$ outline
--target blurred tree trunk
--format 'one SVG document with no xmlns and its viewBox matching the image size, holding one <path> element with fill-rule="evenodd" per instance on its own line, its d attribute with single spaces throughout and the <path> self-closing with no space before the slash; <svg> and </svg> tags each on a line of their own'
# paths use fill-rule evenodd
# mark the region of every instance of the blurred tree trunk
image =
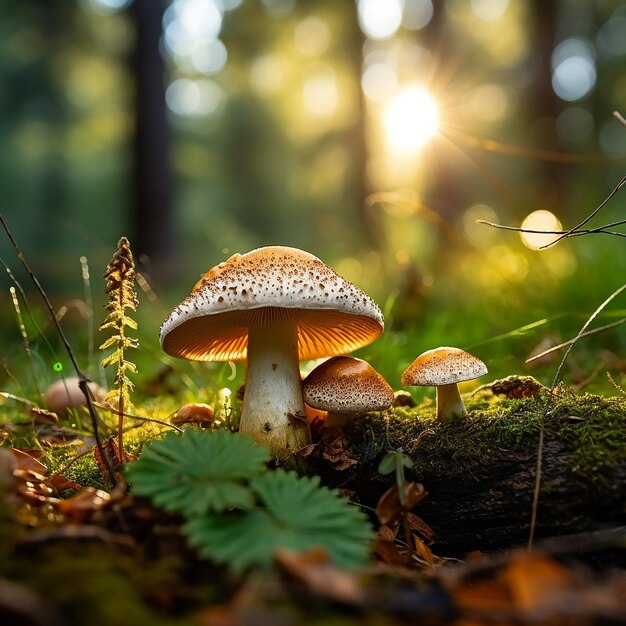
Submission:
<svg viewBox="0 0 626 626">
<path fill-rule="evenodd" d="M 150 273 L 166 280 L 172 272 L 171 264 L 176 252 L 176 230 L 174 218 L 172 176 L 168 160 L 169 132 L 166 115 L 164 80 L 164 64 L 160 51 L 160 38 L 162 34 L 163 3 L 159 0 L 135 0 L 131 7 L 136 30 L 136 45 L 132 61 L 132 68 L 135 85 L 135 133 L 133 139 L 133 151 L 134 167 L 132 182 L 132 245 L 136 255 L 141 261 L 142 255 L 148 260 Z"/>
<path fill-rule="evenodd" d="M 535 54 L 534 80 L 528 94 L 530 99 L 528 103 L 536 146 L 542 149 L 560 151 L 562 147 L 556 132 L 556 120 L 561 108 L 560 102 L 552 87 L 552 68 L 551 59 L 557 41 L 558 11 L 557 0 L 533 0 L 530 4 L 530 31 L 535 44 Z M 564 183 L 565 167 L 572 167 L 552 162 L 545 162 L 537 164 L 541 168 L 539 184 L 537 190 L 539 198 L 548 206 L 558 211 L 563 208 Z"/>
<path fill-rule="evenodd" d="M 429 161 L 427 180 L 432 181 L 425 194 L 426 205 L 438 213 L 446 220 L 454 220 L 464 208 L 461 200 L 464 196 L 458 180 L 451 166 L 450 154 L 445 152 L 447 146 L 435 139 L 425 148 L 425 154 Z M 435 65 L 430 72 L 434 86 L 440 83 L 439 77 L 445 77 L 456 58 L 453 43 L 446 35 L 446 0 L 441 0 L 433 3 L 433 16 L 429 23 L 420 31 L 422 44 L 432 53 Z M 445 235 L 440 229 L 438 233 L 439 240 L 443 243 Z M 437 96 L 436 92 L 432 95 Z"/>
<path fill-rule="evenodd" d="M 368 209 L 367 202 L 368 197 L 373 191 L 368 177 L 367 168 L 368 155 L 367 148 L 367 112 L 365 98 L 361 85 L 361 78 L 363 70 L 363 49 L 365 38 L 359 26 L 356 2 L 346 3 L 346 8 L 349 13 L 345 19 L 348 50 L 349 58 L 354 78 L 355 90 L 355 112 L 352 127 L 349 131 L 349 141 L 352 165 L 354 193 L 359 211 L 358 216 L 362 232 L 368 238 L 368 243 L 379 249 L 383 248 L 385 244 L 382 227 L 376 213 Z"/>
</svg>

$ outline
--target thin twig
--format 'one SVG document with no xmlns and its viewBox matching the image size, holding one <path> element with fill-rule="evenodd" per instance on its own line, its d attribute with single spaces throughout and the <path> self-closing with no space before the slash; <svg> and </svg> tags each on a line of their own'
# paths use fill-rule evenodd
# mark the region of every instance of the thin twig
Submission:
<svg viewBox="0 0 626 626">
<path fill-rule="evenodd" d="M 181 428 L 173 424 L 157 418 L 136 415 L 131 413 L 123 412 L 122 415 L 129 418 L 134 419 L 155 423 L 165 426 L 169 427 L 182 433 L 183 432 Z M 99 408 L 113 413 L 118 414 L 118 409 L 109 405 L 102 403 L 98 402 L 94 402 L 95 406 Z"/>
<path fill-rule="evenodd" d="M 28 264 L 21 249 L 12 234 L 1 213 L 0 216 L 0 222 L 16 252 L 19 259 L 34 285 L 41 296 L 54 322 L 55 326 L 76 373 L 79 379 L 78 385 L 86 399 L 87 404 L 98 449 L 104 459 L 112 481 L 115 486 L 117 482 L 114 469 L 104 453 L 98 430 L 98 416 L 93 403 L 93 399 L 90 391 L 88 385 L 89 380 L 82 371 L 79 366 L 72 348 L 56 316 L 55 310 L 42 286 Z"/>
<path fill-rule="evenodd" d="M 626 234 L 618 231 L 609 231 L 605 229 L 621 225 L 626 224 L 626 220 L 622 220 L 592 229 L 586 229 L 573 232 L 561 230 L 546 230 L 524 229 L 524 228 L 498 224 L 477 218 L 476 222 L 480 224 L 487 225 L 494 228 L 522 233 L 539 234 L 563 235 L 563 238 L 581 236 L 591 234 L 606 234 L 623 237 L 626 237 Z M 542 246 L 542 249 L 548 246 Z"/>
<path fill-rule="evenodd" d="M 616 327 L 626 322 L 626 317 L 617 321 L 580 334 L 573 338 L 550 348 L 538 354 L 526 359 L 525 363 L 530 363 L 540 358 L 571 344 L 579 339 Z"/>
<path fill-rule="evenodd" d="M 606 306 L 616 297 L 626 289 L 626 284 L 624 284 L 610 295 L 594 312 L 585 323 L 575 338 L 570 343 L 559 365 L 550 389 L 554 389 L 559 380 L 561 371 L 564 364 L 571 351 L 578 340 L 585 335 L 585 332 L 589 325 Z"/>
<path fill-rule="evenodd" d="M 578 230 L 596 216 L 601 209 L 615 196 L 626 183 L 626 177 L 623 177 L 613 190 L 601 203 L 594 211 L 577 225 L 555 240 L 541 247 L 546 248 L 553 245 L 562 239 L 570 235 L 574 232 Z"/>
<path fill-rule="evenodd" d="M 612 116 L 621 124 L 626 128 L 626 119 L 617 111 L 613 111 Z"/>
<path fill-rule="evenodd" d="M 542 468 L 542 458 L 544 434 L 544 424 L 542 420 L 539 435 L 538 450 L 536 464 L 536 471 L 532 507 L 528 544 L 528 549 L 531 550 L 533 546 L 536 526 L 540 488 Z"/>
</svg>

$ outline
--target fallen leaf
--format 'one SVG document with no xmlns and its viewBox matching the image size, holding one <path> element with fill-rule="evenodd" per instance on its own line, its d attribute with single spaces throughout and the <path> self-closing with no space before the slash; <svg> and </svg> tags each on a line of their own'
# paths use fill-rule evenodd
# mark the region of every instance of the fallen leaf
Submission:
<svg viewBox="0 0 626 626">
<path fill-rule="evenodd" d="M 408 511 L 426 497 L 427 493 L 423 485 L 415 482 L 408 482 L 403 485 L 406 504 L 403 506 L 400 502 L 397 484 L 390 487 L 380 498 L 376 506 L 375 512 L 380 523 L 384 525 L 396 520 L 402 511 Z"/>
<path fill-rule="evenodd" d="M 314 548 L 305 553 L 295 552 L 284 549 L 278 549 L 275 554 L 275 561 L 284 573 L 303 584 L 313 594 L 338 602 L 354 606 L 365 606 L 367 598 L 367 593 L 355 574 L 338 568 L 330 562 L 328 554 L 323 548 Z"/>
<path fill-rule="evenodd" d="M 37 450 L 24 450 L 13 448 L 11 448 L 11 451 L 17 460 L 17 468 L 19 469 L 37 472 L 42 475 L 45 475 L 48 471 L 47 467 L 35 458 L 35 456 L 41 456 L 41 451 Z"/>
</svg>

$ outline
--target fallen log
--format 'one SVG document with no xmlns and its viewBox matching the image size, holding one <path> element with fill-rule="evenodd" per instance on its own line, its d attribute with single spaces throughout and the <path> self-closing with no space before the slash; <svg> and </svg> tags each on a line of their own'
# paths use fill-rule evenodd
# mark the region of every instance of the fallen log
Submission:
<svg viewBox="0 0 626 626">
<path fill-rule="evenodd" d="M 617 526 L 625 523 L 626 479 L 626 398 L 607 398 L 588 394 L 577 396 L 564 386 L 552 392 L 539 389 L 534 396 L 511 399 L 486 388 L 468 400 L 469 418 L 444 424 L 435 421 L 433 409 L 398 407 L 382 413 L 372 414 L 353 424 L 342 434 L 345 445 L 343 452 L 335 445 L 334 458 L 338 467 L 346 466 L 345 458 L 352 459 L 352 466 L 337 472 L 321 466 L 318 470 L 327 484 L 354 490 L 363 504 L 373 506 L 394 479 L 393 475 L 381 476 L 376 469 L 386 452 L 400 448 L 414 460 L 414 467 L 407 470 L 407 479 L 422 482 L 429 494 L 414 510 L 436 533 L 435 552 L 441 555 L 461 556 L 473 550 L 492 551 L 526 544 L 530 531 L 540 429 L 544 431 L 540 488 L 535 533 L 536 540 Z"/>
</svg>

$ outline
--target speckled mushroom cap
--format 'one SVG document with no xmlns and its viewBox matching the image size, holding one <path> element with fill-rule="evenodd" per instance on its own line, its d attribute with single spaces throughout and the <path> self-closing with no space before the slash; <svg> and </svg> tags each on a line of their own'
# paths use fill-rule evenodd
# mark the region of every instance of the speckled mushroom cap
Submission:
<svg viewBox="0 0 626 626">
<path fill-rule="evenodd" d="M 246 360 L 248 327 L 272 323 L 281 318 L 291 318 L 297 322 L 299 359 L 309 359 L 347 353 L 370 343 L 382 333 L 384 326 L 381 310 L 363 291 L 334 272 L 315 256 L 295 248 L 274 246 L 257 249 L 243 255 L 237 254 L 207 272 L 195 286 L 191 294 L 175 308 L 162 325 L 160 333 L 161 345 L 168 354 L 190 360 L 207 361 Z"/>
<path fill-rule="evenodd" d="M 487 373 L 487 368 L 482 361 L 461 349 L 450 347 L 440 347 L 423 353 L 402 373 L 401 381 L 403 386 L 437 386 L 457 383 L 477 378 Z"/>
<path fill-rule="evenodd" d="M 367 362 L 353 357 L 337 356 L 326 361 L 314 369 L 306 378 L 303 383 L 303 396 L 305 403 L 314 408 L 341 414 L 347 414 L 386 409 L 392 405 L 394 397 L 393 390 L 383 377 L 370 366 Z"/>
</svg>

